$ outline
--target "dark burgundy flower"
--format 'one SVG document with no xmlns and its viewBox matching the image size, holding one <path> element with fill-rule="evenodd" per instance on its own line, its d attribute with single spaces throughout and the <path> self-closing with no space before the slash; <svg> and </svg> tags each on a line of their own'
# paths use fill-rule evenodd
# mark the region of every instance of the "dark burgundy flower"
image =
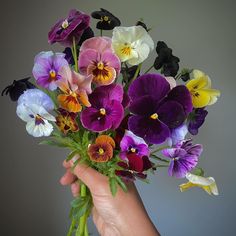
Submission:
<svg viewBox="0 0 236 236">
<path fill-rule="evenodd" d="M 192 107 L 191 96 L 187 88 L 183 85 L 177 86 L 171 90 L 169 84 L 164 77 L 158 74 L 146 74 L 139 77 L 130 85 L 128 93 L 131 99 L 131 104 L 129 108 L 133 115 L 129 119 L 128 126 L 131 131 L 138 136 L 143 138 L 147 143 L 156 144 L 164 142 L 171 134 L 171 130 L 180 126 L 184 121 L 191 110 L 192 112 Z"/>
<path fill-rule="evenodd" d="M 120 26 L 121 24 L 120 20 L 116 17 L 110 12 L 102 8 L 99 8 L 102 10 L 98 11 L 92 12 L 91 16 L 96 19 L 100 19 L 99 20 L 96 26 L 97 29 L 106 30 L 111 30 L 117 26 Z"/>
<path fill-rule="evenodd" d="M 166 76 L 170 76 L 175 77 L 179 69 L 179 58 L 173 55 L 172 54 L 172 49 L 167 46 L 163 41 L 158 41 L 156 49 L 158 56 L 155 61 L 154 64 L 154 68 L 157 70 L 162 69 L 162 73 Z"/>
<path fill-rule="evenodd" d="M 48 40 L 50 44 L 52 44 L 58 42 L 66 46 L 71 46 L 73 42 L 73 37 L 75 40 L 76 44 L 78 44 L 85 29 L 86 30 L 89 26 L 90 20 L 90 16 L 83 13 L 74 9 L 69 12 L 69 13 L 68 17 L 64 19 L 59 20 L 52 28 L 48 34 Z"/>
<path fill-rule="evenodd" d="M 205 110 L 205 106 L 204 108 L 198 108 L 193 110 L 189 115 L 188 131 L 193 135 L 197 135 L 198 134 L 198 130 L 203 124 L 205 120 L 206 115 L 207 117 L 208 112 L 209 111 Z"/>
<path fill-rule="evenodd" d="M 12 84 L 8 86 L 2 91 L 1 95 L 3 96 L 4 94 L 7 95 L 9 94 L 11 100 L 13 101 L 17 101 L 21 94 L 23 94 L 25 90 L 35 88 L 35 87 L 32 83 L 28 81 L 31 78 L 29 77 L 26 78 L 18 80 L 14 80 Z"/>
</svg>

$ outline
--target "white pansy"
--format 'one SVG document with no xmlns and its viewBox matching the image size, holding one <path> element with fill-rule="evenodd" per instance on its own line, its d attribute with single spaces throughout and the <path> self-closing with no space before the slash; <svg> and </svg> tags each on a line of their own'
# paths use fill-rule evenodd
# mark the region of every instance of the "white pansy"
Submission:
<svg viewBox="0 0 236 236">
<path fill-rule="evenodd" d="M 186 178 L 190 181 L 186 183 L 180 185 L 180 188 L 181 192 L 185 191 L 190 188 L 193 187 L 200 187 L 204 189 L 208 194 L 218 195 L 218 189 L 214 178 L 212 177 L 204 177 L 196 175 L 189 173 L 187 173 L 186 176 Z"/>
<path fill-rule="evenodd" d="M 113 31 L 112 42 L 112 46 L 117 56 L 120 58 L 121 62 L 125 62 L 126 61 L 131 65 L 137 65 L 141 63 L 147 58 L 149 54 L 154 48 L 154 43 L 152 39 L 146 30 L 141 26 L 134 26 L 130 27 L 115 27 Z"/>
</svg>

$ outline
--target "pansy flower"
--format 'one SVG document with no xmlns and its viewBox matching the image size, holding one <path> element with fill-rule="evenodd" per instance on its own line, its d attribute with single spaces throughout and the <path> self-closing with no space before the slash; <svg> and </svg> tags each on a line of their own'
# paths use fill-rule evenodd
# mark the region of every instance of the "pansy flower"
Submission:
<svg viewBox="0 0 236 236">
<path fill-rule="evenodd" d="M 82 111 L 80 116 L 82 124 L 85 128 L 92 131 L 97 132 L 105 131 L 109 129 L 116 129 L 121 122 L 124 114 L 124 109 L 122 105 L 123 95 L 123 89 L 121 85 L 115 84 L 110 85 L 97 87 L 89 96 L 89 100 L 91 104 L 91 107 L 86 108 Z"/>
<path fill-rule="evenodd" d="M 55 53 L 55 55 L 52 51 L 49 51 L 45 52 L 41 52 L 35 57 L 33 70 L 32 72 L 36 80 L 37 84 L 45 88 L 50 90 L 54 90 L 58 87 L 56 81 L 60 79 L 61 77 L 58 72 L 63 66 L 67 66 L 68 64 L 67 60 L 64 58 L 66 54 L 60 53 Z"/>
<path fill-rule="evenodd" d="M 57 117 L 56 118 L 56 123 L 59 129 L 65 134 L 66 134 L 70 131 L 72 132 L 76 132 L 79 128 L 76 120 L 77 114 L 78 113 L 69 112 L 61 108 L 59 108 L 58 111 L 59 113 Z"/>
<path fill-rule="evenodd" d="M 113 150 L 115 143 L 113 139 L 109 136 L 105 135 L 100 135 L 102 136 L 98 136 L 94 144 L 91 144 L 88 149 L 88 154 L 91 160 L 97 162 L 106 162 L 110 160 L 113 156 Z"/>
<path fill-rule="evenodd" d="M 163 142 L 170 136 L 171 130 L 180 126 L 184 121 L 192 108 L 191 96 L 187 88 L 183 85 L 177 86 L 171 90 L 169 84 L 164 77 L 158 74 L 145 74 L 136 79 L 130 86 L 128 92 L 131 102 L 129 108 L 133 115 L 129 119 L 128 125 L 129 129 L 136 135 L 143 138 L 147 143 L 154 144 L 158 144 Z"/>
<path fill-rule="evenodd" d="M 28 89 L 19 97 L 18 102 L 17 109 L 16 113 L 21 119 L 27 123 L 26 125 L 26 129 L 29 134 L 35 137 L 49 136 L 53 130 L 53 126 L 51 125 L 49 121 L 56 121 L 55 117 L 48 113 L 54 109 L 54 105 L 50 97 L 46 94 L 40 90 L 36 89 Z"/>
<path fill-rule="evenodd" d="M 80 40 L 82 34 L 83 34 L 84 30 L 88 28 L 90 21 L 90 16 L 85 14 L 85 13 L 72 9 L 74 10 L 70 10 L 68 17 L 60 20 L 53 26 L 48 34 L 48 42 L 51 44 L 58 42 L 66 46 L 71 46 L 73 42 L 73 37 L 75 40 L 76 45 Z"/>
<path fill-rule="evenodd" d="M 200 187 L 210 195 L 219 195 L 218 189 L 214 178 L 212 177 L 206 177 L 208 178 L 201 176 L 196 175 L 189 173 L 187 173 L 185 177 L 188 179 L 188 182 L 180 185 L 180 191 L 182 192 L 188 190 L 189 188 L 196 187 Z"/>
<path fill-rule="evenodd" d="M 117 26 L 120 26 L 121 23 L 119 19 L 116 17 L 110 12 L 109 11 L 102 8 L 100 8 L 100 11 L 96 11 L 92 12 L 91 16 L 94 18 L 99 20 L 96 26 L 97 29 L 106 30 L 111 30 Z"/>
<path fill-rule="evenodd" d="M 211 81 L 209 77 L 201 71 L 199 70 L 193 70 L 193 79 L 187 82 L 186 86 L 189 90 L 191 94 L 192 98 L 193 107 L 196 108 L 200 108 L 205 107 L 205 106 L 214 104 L 217 100 L 217 99 L 220 95 L 220 91 L 211 88 Z"/>
<path fill-rule="evenodd" d="M 179 69 L 179 58 L 173 55 L 172 54 L 172 49 L 167 46 L 163 41 L 158 41 L 156 48 L 156 51 L 158 55 L 154 63 L 154 68 L 157 70 L 162 69 L 162 73 L 166 76 L 170 76 L 175 77 Z"/>
<path fill-rule="evenodd" d="M 9 94 L 11 100 L 13 101 L 17 101 L 21 94 L 22 94 L 28 89 L 32 89 L 36 87 L 30 82 L 29 81 L 30 77 L 29 77 L 22 79 L 18 80 L 14 80 L 13 83 L 5 88 L 4 89 L 1 94 L 3 96 L 4 94 L 7 95 Z"/>
<path fill-rule="evenodd" d="M 163 155 L 171 159 L 170 164 L 168 171 L 169 176 L 174 176 L 177 178 L 182 178 L 197 165 L 198 159 L 201 154 L 203 149 L 202 145 L 198 144 L 194 145 L 192 144 L 191 140 L 183 140 L 176 144 L 173 148 L 165 149 L 162 151 Z"/>
<path fill-rule="evenodd" d="M 70 112 L 74 112 L 75 113 L 81 111 L 82 107 L 82 105 L 86 106 L 90 106 L 90 104 L 88 100 L 88 96 L 91 92 L 91 87 L 92 77 L 90 76 L 84 76 L 71 70 L 69 66 L 66 66 L 61 69 L 59 73 L 61 76 L 61 78 L 57 83 L 58 86 L 63 93 L 64 94 L 59 94 L 57 98 L 59 103 L 62 108 Z"/>
<path fill-rule="evenodd" d="M 182 124 L 182 125 L 172 130 L 171 129 L 171 134 L 169 139 L 168 140 L 168 145 L 170 146 L 175 145 L 179 142 L 184 140 L 186 135 L 187 135 L 188 131 L 188 128 L 186 124 Z"/>
<path fill-rule="evenodd" d="M 192 111 L 189 115 L 188 130 L 192 135 L 196 135 L 198 134 L 198 130 L 203 124 L 208 113 L 208 112 L 209 111 L 205 110 L 205 106 L 204 108 L 197 108 Z"/>
<path fill-rule="evenodd" d="M 115 55 L 111 47 L 111 39 L 107 37 L 94 37 L 87 40 L 83 43 L 81 47 L 80 52 L 78 63 L 80 72 L 86 75 L 93 75 L 93 82 L 98 85 L 108 85 L 112 83 L 119 74 L 121 66 L 119 58 Z"/>
<path fill-rule="evenodd" d="M 130 131 L 126 130 L 125 134 L 120 143 L 121 150 L 120 155 L 121 159 L 126 160 L 128 155 L 133 153 L 139 156 L 149 156 L 149 150 L 148 146 L 143 139 L 137 136 Z"/>
<path fill-rule="evenodd" d="M 113 32 L 112 41 L 112 45 L 115 51 L 116 55 L 120 58 L 121 62 L 126 62 L 126 61 L 131 65 L 137 65 L 141 63 L 148 57 L 149 53 L 153 50 L 154 46 L 154 43 L 152 39 L 145 29 L 141 26 L 133 26 L 131 27 L 118 27 L 114 28 Z"/>
</svg>

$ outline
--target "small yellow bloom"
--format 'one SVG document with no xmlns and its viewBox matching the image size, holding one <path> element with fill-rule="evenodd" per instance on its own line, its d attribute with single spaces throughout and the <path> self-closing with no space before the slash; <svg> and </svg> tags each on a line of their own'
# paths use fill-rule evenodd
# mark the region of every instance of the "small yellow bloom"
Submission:
<svg viewBox="0 0 236 236">
<path fill-rule="evenodd" d="M 190 173 L 187 173 L 186 178 L 190 181 L 179 186 L 181 192 L 185 191 L 192 187 L 200 187 L 205 190 L 208 194 L 218 195 L 218 189 L 215 181 L 213 177 L 209 177 L 207 178 L 200 176 L 195 175 Z"/>
<path fill-rule="evenodd" d="M 189 81 L 186 85 L 186 86 L 190 92 L 191 93 L 193 106 L 195 108 L 200 108 L 205 107 L 205 106 L 214 104 L 217 100 L 218 96 L 220 96 L 220 92 L 219 90 L 211 89 L 211 81 L 209 77 L 201 71 L 199 70 L 194 70 L 193 73 L 193 79 Z"/>
</svg>

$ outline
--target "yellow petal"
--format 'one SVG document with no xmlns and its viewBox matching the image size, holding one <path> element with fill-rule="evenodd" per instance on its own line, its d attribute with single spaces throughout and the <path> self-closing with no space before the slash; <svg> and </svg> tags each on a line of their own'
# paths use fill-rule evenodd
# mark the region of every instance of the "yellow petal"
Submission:
<svg viewBox="0 0 236 236">
<path fill-rule="evenodd" d="M 220 95 L 220 91 L 219 90 L 211 89 L 202 89 L 205 91 L 210 95 L 210 100 L 208 104 L 208 105 L 212 105 L 212 104 L 216 103 L 217 100 Z"/>
<path fill-rule="evenodd" d="M 190 188 L 197 186 L 196 185 L 190 182 L 186 182 L 188 183 L 184 183 L 180 185 L 179 185 L 181 193 L 182 192 L 183 192 L 189 189 Z"/>
<path fill-rule="evenodd" d="M 190 80 L 186 85 L 186 86 L 189 90 L 191 92 L 192 90 L 196 90 L 206 88 L 210 87 L 209 86 L 209 78 L 205 76 L 203 77 L 202 77 Z"/>
<path fill-rule="evenodd" d="M 77 99 L 73 96 L 69 95 L 61 94 L 57 97 L 59 103 L 61 107 L 70 112 L 72 112 L 76 113 L 80 111 L 81 111 L 82 107 L 79 103 Z"/>
<path fill-rule="evenodd" d="M 192 98 L 193 107 L 196 108 L 200 108 L 204 107 L 208 105 L 211 99 L 211 98 L 210 94 L 206 91 L 202 90 L 197 90 L 199 91 L 191 92 Z"/>
</svg>

